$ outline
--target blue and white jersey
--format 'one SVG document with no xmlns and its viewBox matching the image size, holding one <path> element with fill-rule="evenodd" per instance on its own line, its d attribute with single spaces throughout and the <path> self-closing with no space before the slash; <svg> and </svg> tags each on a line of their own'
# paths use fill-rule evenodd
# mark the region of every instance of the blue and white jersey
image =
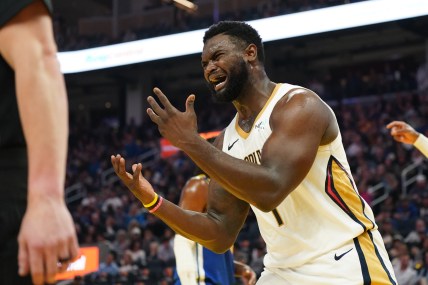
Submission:
<svg viewBox="0 0 428 285">
<path fill-rule="evenodd" d="M 175 274 L 175 280 L 174 285 L 235 285 L 233 253 L 229 250 L 222 254 L 215 253 L 195 242 L 185 238 L 183 236 L 176 234 L 174 242 L 174 249 L 176 257 L 176 262 L 177 266 Z"/>
</svg>

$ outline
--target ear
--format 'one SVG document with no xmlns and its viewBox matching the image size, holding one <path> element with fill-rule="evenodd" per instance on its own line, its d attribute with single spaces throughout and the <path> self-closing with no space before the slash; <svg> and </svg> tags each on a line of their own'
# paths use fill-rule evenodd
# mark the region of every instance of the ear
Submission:
<svg viewBox="0 0 428 285">
<path fill-rule="evenodd" d="M 257 46 L 254 44 L 249 44 L 245 50 L 245 55 L 246 59 L 250 62 L 256 61 L 257 59 L 258 54 L 257 53 Z"/>
</svg>

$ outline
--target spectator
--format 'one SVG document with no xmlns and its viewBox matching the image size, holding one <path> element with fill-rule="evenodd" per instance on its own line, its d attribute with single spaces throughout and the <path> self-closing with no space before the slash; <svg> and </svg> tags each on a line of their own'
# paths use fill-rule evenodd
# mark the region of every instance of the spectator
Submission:
<svg viewBox="0 0 428 285">
<path fill-rule="evenodd" d="M 110 281 L 115 280 L 115 279 L 119 273 L 119 269 L 118 265 L 116 261 L 117 255 L 114 251 L 110 251 L 105 261 L 100 263 L 98 272 L 95 274 L 96 278 L 97 281 L 106 282 Z"/>
<path fill-rule="evenodd" d="M 404 241 L 408 244 L 416 245 L 417 247 L 421 248 L 424 241 L 427 237 L 428 230 L 427 232 L 427 230 L 425 221 L 422 219 L 418 218 L 417 220 L 416 218 L 414 229 L 410 231 L 410 233 L 405 237 Z"/>
<path fill-rule="evenodd" d="M 120 266 L 118 270 L 121 278 L 120 279 L 125 282 L 127 281 L 131 281 L 130 279 L 134 280 L 136 275 L 138 271 L 138 267 L 136 263 L 133 261 L 133 257 L 131 253 L 129 252 L 125 252 L 122 256 L 121 260 L 120 261 Z"/>
<path fill-rule="evenodd" d="M 418 279 L 416 271 L 413 267 L 413 264 L 409 254 L 406 250 L 405 252 L 401 253 L 399 257 L 399 261 L 395 264 L 394 269 L 396 275 L 397 281 L 398 284 L 403 285 L 416 285 L 418 281 Z"/>
<path fill-rule="evenodd" d="M 132 259 L 133 263 L 137 264 L 138 265 L 145 265 L 147 264 L 146 255 L 145 251 L 142 249 L 141 242 L 140 240 L 133 240 L 130 245 L 129 249 L 125 251 L 125 253 L 130 255 Z M 136 229 L 138 228 L 133 228 Z"/>
</svg>

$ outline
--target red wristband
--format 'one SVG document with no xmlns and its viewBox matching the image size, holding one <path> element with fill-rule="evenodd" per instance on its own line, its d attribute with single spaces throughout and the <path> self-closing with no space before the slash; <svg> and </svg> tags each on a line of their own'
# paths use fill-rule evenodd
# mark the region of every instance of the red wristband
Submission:
<svg viewBox="0 0 428 285">
<path fill-rule="evenodd" d="M 157 204 L 155 204 L 157 205 L 148 211 L 151 213 L 153 213 L 158 210 L 158 209 L 161 205 L 163 201 L 163 197 L 161 196 L 159 196 L 159 199 Z"/>
</svg>

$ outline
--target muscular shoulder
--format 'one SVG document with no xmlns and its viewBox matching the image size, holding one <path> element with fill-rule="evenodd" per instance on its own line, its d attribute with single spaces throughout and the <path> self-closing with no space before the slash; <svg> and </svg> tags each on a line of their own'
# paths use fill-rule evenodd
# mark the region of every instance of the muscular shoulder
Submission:
<svg viewBox="0 0 428 285">
<path fill-rule="evenodd" d="M 271 122 L 272 129 L 280 127 L 284 129 L 284 124 L 288 130 L 303 131 L 309 131 L 318 132 L 321 136 L 321 144 L 331 141 L 337 135 L 338 129 L 336 119 L 333 113 L 326 103 L 315 93 L 309 89 L 301 88 L 297 88 L 292 90 L 282 98 L 277 103 L 273 110 L 271 118 Z"/>
<path fill-rule="evenodd" d="M 285 108 L 293 110 L 293 109 L 297 109 L 301 111 L 306 109 L 317 108 L 321 107 L 323 109 L 327 107 L 324 101 L 314 92 L 308 89 L 302 88 L 296 88 L 291 90 L 278 101 L 276 108 Z"/>
</svg>

